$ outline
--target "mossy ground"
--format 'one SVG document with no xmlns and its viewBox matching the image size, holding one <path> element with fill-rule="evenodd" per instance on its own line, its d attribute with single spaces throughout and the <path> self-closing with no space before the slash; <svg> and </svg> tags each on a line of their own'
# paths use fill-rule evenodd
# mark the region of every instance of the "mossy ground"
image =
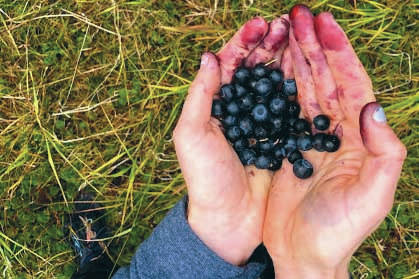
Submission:
<svg viewBox="0 0 419 279">
<path fill-rule="evenodd" d="M 72 202 L 81 187 L 97 193 L 97 200 L 107 208 L 107 221 L 114 234 L 110 248 L 111 254 L 120 265 L 127 265 L 135 249 L 184 193 L 185 189 L 174 151 L 171 135 L 188 87 L 198 67 L 200 55 L 206 50 L 217 51 L 247 19 L 259 14 L 269 20 L 288 11 L 296 1 L 253 0 L 227 1 L 194 0 L 186 1 L 146 1 L 98 0 L 58 1 L 45 0 L 29 1 L 0 0 L 0 277 L 11 278 L 68 278 L 75 268 L 74 255 L 63 232 L 66 214 L 73 206 Z M 419 222 L 418 199 L 418 118 L 419 106 L 417 46 L 419 31 L 417 23 L 419 5 L 417 1 L 351 1 L 303 1 L 317 12 L 331 10 L 347 33 L 373 81 L 378 99 L 385 108 L 390 123 L 409 150 L 397 192 L 394 208 L 379 229 L 365 241 L 352 260 L 351 270 L 356 278 L 418 278 L 418 232 Z M 349 2 L 357 3 L 355 9 Z"/>
</svg>

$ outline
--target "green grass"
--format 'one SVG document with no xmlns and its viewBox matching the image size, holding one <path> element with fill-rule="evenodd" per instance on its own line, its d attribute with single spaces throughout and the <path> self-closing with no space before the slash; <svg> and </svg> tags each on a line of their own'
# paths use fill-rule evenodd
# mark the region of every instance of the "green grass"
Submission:
<svg viewBox="0 0 419 279">
<path fill-rule="evenodd" d="M 207 50 L 216 51 L 230 38 L 235 30 L 248 19 L 259 14 L 270 20 L 287 11 L 297 1 L 216 1 L 202 0 L 180 1 L 101 1 L 97 0 L 59 1 L 22 1 L 0 0 L 0 278 L 68 278 L 75 268 L 74 256 L 63 232 L 64 216 L 73 206 L 72 201 L 81 187 L 97 193 L 97 200 L 107 207 L 107 221 L 114 233 L 110 246 L 111 255 L 121 265 L 127 264 L 135 249 L 186 191 L 174 151 L 171 135 L 189 84 L 198 68 L 200 54 Z M 390 123 L 410 151 L 399 184 L 394 208 L 379 229 L 369 237 L 355 255 L 351 264 L 351 271 L 358 278 L 418 278 L 419 247 L 418 174 L 419 157 L 418 116 L 419 112 L 417 22 L 419 3 L 415 1 L 357 1 L 357 10 L 346 1 L 304 1 L 317 12 L 328 10 L 333 12 L 348 34 L 373 81 L 378 100 L 384 105 Z"/>
</svg>

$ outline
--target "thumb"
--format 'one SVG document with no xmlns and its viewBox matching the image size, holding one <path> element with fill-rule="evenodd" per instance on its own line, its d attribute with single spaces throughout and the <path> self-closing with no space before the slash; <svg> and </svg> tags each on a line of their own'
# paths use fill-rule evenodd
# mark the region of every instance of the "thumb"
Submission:
<svg viewBox="0 0 419 279">
<path fill-rule="evenodd" d="M 381 157 L 385 157 L 397 159 L 402 162 L 406 156 L 406 149 L 393 131 L 387 123 L 387 120 L 383 108 L 376 102 L 372 102 L 365 105 L 362 110 L 360 116 L 360 132 L 364 145 L 372 156 Z"/>
<path fill-rule="evenodd" d="M 218 61 L 214 54 L 207 52 L 202 55 L 200 68 L 196 77 L 189 88 L 188 95 L 184 104 L 181 116 L 179 121 L 186 122 L 191 129 L 198 129 L 202 127 L 210 120 L 212 103 L 213 97 L 217 92 L 220 86 L 220 69 Z"/>
<path fill-rule="evenodd" d="M 383 109 L 377 102 L 371 102 L 364 106 L 360 115 L 360 131 L 363 142 L 368 154 L 362 166 L 360 177 L 360 187 L 367 191 L 365 198 L 372 202 L 377 201 L 382 207 L 382 213 L 385 216 L 392 206 L 394 194 L 401 171 L 404 159 L 406 158 L 406 148 L 398 138 L 387 123 L 385 114 Z"/>
</svg>

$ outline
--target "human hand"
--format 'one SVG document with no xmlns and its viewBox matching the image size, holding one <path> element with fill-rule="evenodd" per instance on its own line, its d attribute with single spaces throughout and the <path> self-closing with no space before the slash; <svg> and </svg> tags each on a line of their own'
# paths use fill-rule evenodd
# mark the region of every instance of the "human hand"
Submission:
<svg viewBox="0 0 419 279">
<path fill-rule="evenodd" d="M 282 169 L 275 174 L 272 188 L 269 195 L 264 230 L 263 240 L 273 260 L 277 278 L 348 278 L 348 266 L 351 256 L 367 236 L 377 228 L 391 208 L 397 183 L 406 154 L 406 149 L 386 123 L 384 112 L 380 105 L 375 102 L 371 81 L 351 46 L 350 42 L 330 13 L 322 13 L 314 18 L 308 8 L 302 5 L 296 5 L 290 12 L 291 25 L 289 43 L 298 90 L 298 97 L 304 116 L 311 120 L 317 115 L 326 113 L 331 119 L 331 131 L 338 135 L 341 140 L 341 148 L 335 153 L 322 153 L 315 151 L 304 152 L 303 156 L 313 164 L 314 172 L 310 178 L 301 181 L 293 175 L 292 167 L 288 162 L 284 162 Z"/>
<path fill-rule="evenodd" d="M 218 122 L 211 115 L 212 100 L 222 84 L 229 83 L 236 68 L 243 62 L 248 66 L 253 66 L 257 63 L 269 61 L 276 57 L 280 58 L 272 66 L 279 67 L 283 50 L 288 41 L 288 33 L 289 25 L 287 21 L 279 18 L 270 23 L 270 27 L 263 18 L 254 18 L 246 23 L 221 50 L 216 56 L 210 53 L 205 53 L 202 57 L 200 70 L 191 86 L 180 117 L 174 132 L 174 142 L 179 163 L 187 185 L 189 198 L 188 211 L 188 220 L 191 227 L 194 231 L 207 246 L 225 260 L 233 264 L 238 265 L 245 263 L 255 249 L 262 241 L 262 232 L 267 196 L 271 182 L 271 173 L 266 170 L 259 170 L 253 167 L 244 168 L 235 152 L 225 138 Z"/>
</svg>

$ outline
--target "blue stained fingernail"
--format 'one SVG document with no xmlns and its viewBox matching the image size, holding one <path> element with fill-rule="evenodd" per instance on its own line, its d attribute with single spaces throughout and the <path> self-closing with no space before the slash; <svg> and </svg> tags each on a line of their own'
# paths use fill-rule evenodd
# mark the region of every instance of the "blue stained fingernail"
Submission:
<svg viewBox="0 0 419 279">
<path fill-rule="evenodd" d="M 377 122 L 381 123 L 385 123 L 387 120 L 384 110 L 380 105 L 374 112 L 372 118 Z"/>
</svg>

